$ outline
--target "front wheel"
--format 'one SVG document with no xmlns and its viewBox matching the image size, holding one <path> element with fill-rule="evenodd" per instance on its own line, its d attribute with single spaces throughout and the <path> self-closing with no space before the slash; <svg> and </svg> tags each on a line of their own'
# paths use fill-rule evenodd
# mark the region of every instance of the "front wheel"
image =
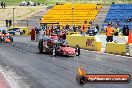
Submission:
<svg viewBox="0 0 132 88">
<path fill-rule="evenodd" d="M 79 45 L 76 45 L 75 52 L 76 52 L 76 56 L 79 56 L 80 54 L 80 49 Z"/>
<path fill-rule="evenodd" d="M 13 38 L 11 36 L 10 38 L 11 42 L 13 42 Z"/>
<path fill-rule="evenodd" d="M 56 46 L 53 47 L 52 55 L 55 56 L 56 56 Z"/>
</svg>

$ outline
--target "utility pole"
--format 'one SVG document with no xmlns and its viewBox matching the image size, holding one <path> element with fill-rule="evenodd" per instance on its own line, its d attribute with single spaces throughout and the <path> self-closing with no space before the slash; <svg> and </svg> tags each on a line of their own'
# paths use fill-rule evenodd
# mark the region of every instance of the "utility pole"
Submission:
<svg viewBox="0 0 132 88">
<path fill-rule="evenodd" d="M 15 8 L 13 8 L 13 28 L 14 26 L 14 12 Z"/>
</svg>

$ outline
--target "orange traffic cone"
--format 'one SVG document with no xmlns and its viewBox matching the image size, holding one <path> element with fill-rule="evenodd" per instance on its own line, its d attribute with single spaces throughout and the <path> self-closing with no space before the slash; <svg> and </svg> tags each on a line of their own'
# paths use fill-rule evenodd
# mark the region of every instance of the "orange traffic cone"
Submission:
<svg viewBox="0 0 132 88">
<path fill-rule="evenodd" d="M 128 37 L 128 44 L 132 43 L 132 31 L 130 31 Z"/>
</svg>

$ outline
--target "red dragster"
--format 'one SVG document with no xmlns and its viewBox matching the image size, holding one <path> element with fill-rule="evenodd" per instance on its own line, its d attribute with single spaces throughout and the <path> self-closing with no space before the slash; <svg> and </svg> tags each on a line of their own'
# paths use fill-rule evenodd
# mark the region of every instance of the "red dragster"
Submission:
<svg viewBox="0 0 132 88">
<path fill-rule="evenodd" d="M 53 56 L 60 55 L 64 55 L 69 56 L 74 55 L 79 56 L 80 54 L 80 49 L 78 45 L 76 45 L 76 48 L 69 47 L 66 41 L 67 40 L 65 40 L 61 38 L 56 35 L 52 35 L 54 36 L 45 36 L 41 39 L 40 39 L 38 44 L 39 52 L 41 53 L 45 52 L 49 52 L 52 53 Z"/>
</svg>

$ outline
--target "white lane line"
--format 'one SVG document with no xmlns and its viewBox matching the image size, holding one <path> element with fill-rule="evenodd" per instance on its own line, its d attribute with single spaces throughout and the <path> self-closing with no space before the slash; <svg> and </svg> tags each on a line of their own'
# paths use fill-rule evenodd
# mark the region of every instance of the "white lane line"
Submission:
<svg viewBox="0 0 132 88">
<path fill-rule="evenodd" d="M 21 87 L 17 86 L 17 84 L 13 78 L 11 78 L 13 77 L 6 72 L 8 71 L 5 71 L 0 65 L 0 70 L 5 79 L 8 83 L 11 88 L 19 88 Z M 10 74 L 11 74 L 11 73 L 10 72 Z"/>
<path fill-rule="evenodd" d="M 92 52 L 95 53 L 97 53 L 105 55 L 115 56 L 119 57 L 130 58 L 132 59 L 132 57 L 128 56 L 124 56 L 112 54 L 102 52 L 94 51 L 87 50 L 83 49 L 80 50 Z"/>
</svg>

